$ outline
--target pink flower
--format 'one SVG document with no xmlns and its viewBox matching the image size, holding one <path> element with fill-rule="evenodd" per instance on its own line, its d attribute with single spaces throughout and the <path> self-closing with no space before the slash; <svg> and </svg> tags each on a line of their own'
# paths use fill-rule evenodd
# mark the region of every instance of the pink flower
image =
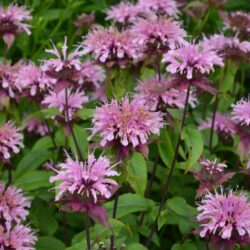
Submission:
<svg viewBox="0 0 250 250">
<path fill-rule="evenodd" d="M 74 51 L 68 55 L 67 54 L 68 47 L 67 46 L 67 39 L 65 36 L 64 44 L 62 47 L 61 52 L 55 47 L 54 43 L 52 43 L 53 47 L 53 49 L 47 49 L 46 52 L 56 56 L 56 59 L 51 59 L 45 60 L 41 68 L 49 77 L 59 80 L 73 80 L 71 79 L 75 77 L 75 75 L 81 71 L 81 62 L 79 58 L 80 54 L 79 47 Z"/>
<path fill-rule="evenodd" d="M 119 175 L 117 171 L 113 169 L 108 158 L 100 156 L 97 160 L 94 155 L 89 155 L 86 162 L 75 161 L 67 155 L 67 159 L 65 163 L 59 164 L 59 170 L 55 169 L 53 170 L 58 174 L 55 176 L 50 178 L 50 182 L 60 182 L 60 184 L 56 187 L 59 191 L 56 197 L 56 201 L 62 201 L 66 204 L 63 207 L 64 210 L 70 210 L 83 212 L 88 211 L 93 219 L 107 225 L 108 217 L 105 210 L 101 207 L 100 203 L 110 198 L 118 188 L 118 183 L 109 177 L 111 177 Z"/>
<path fill-rule="evenodd" d="M 32 118 L 30 119 L 26 122 L 25 127 L 26 128 L 28 132 L 32 132 L 41 136 L 45 136 L 49 131 L 48 132 L 48 127 L 43 123 L 35 119 Z"/>
<path fill-rule="evenodd" d="M 65 193 L 75 194 L 82 196 L 92 200 L 96 203 L 101 199 L 109 199 L 111 196 L 113 187 L 118 185 L 115 181 L 109 178 L 109 177 L 118 175 L 118 172 L 113 169 L 108 158 L 100 156 L 97 160 L 93 155 L 89 155 L 87 162 L 80 162 L 77 160 L 74 161 L 68 154 L 67 159 L 65 163 L 59 164 L 59 170 L 54 170 L 58 174 L 50 179 L 51 182 L 60 181 L 60 185 L 56 188 L 60 190 L 56 197 L 57 202 Z"/>
<path fill-rule="evenodd" d="M 163 58 L 163 62 L 169 63 L 166 69 L 169 73 L 173 74 L 177 74 L 184 75 L 188 80 L 193 79 L 197 77 L 197 75 L 209 74 L 210 72 L 214 70 L 214 66 L 216 65 L 220 66 L 224 66 L 222 58 L 216 54 L 217 53 L 211 50 L 207 50 L 199 45 L 191 44 L 187 44 L 187 45 L 174 50 L 170 50 L 169 52 L 165 54 Z"/>
<path fill-rule="evenodd" d="M 74 24 L 77 28 L 76 34 L 78 35 L 82 34 L 82 30 L 85 28 L 90 28 L 93 23 L 94 23 L 95 18 L 95 14 L 96 13 L 92 12 L 89 14 L 84 13 L 80 15 L 79 15 L 75 21 L 74 20 Z"/>
<path fill-rule="evenodd" d="M 214 126 L 214 130 L 219 134 L 220 138 L 222 138 L 225 140 L 231 140 L 234 134 L 236 134 L 236 125 L 228 115 L 220 113 L 217 112 L 215 116 Z M 206 121 L 204 121 L 200 124 L 199 129 L 202 130 L 209 128 L 210 129 L 212 125 L 212 118 L 210 118 Z"/>
<path fill-rule="evenodd" d="M 222 13 L 222 16 L 224 20 L 226 28 L 230 29 L 234 31 L 242 38 L 249 38 L 250 34 L 250 14 L 245 12 L 239 11 L 235 11 L 237 12 L 225 13 L 227 12 Z"/>
<path fill-rule="evenodd" d="M 21 142 L 23 138 L 23 135 L 19 133 L 20 129 L 17 129 L 12 122 L 8 122 L 6 123 L 0 127 L 0 158 L 9 159 L 13 153 L 15 154 L 19 153 L 20 149 L 24 147 L 23 143 Z"/>
<path fill-rule="evenodd" d="M 197 197 L 201 196 L 207 192 L 207 191 L 211 190 L 215 187 L 220 185 L 225 182 L 226 182 L 232 178 L 235 174 L 234 172 L 230 172 L 226 173 L 224 171 L 227 166 L 225 163 L 217 163 L 215 158 L 214 162 L 207 159 L 201 159 L 200 162 L 201 169 L 199 171 L 195 169 L 193 169 L 189 170 L 193 173 L 195 178 L 200 182 L 200 186 L 199 187 L 196 194 Z"/>
<path fill-rule="evenodd" d="M 42 72 L 41 68 L 36 66 L 32 63 L 27 63 L 29 64 L 22 65 L 16 75 L 15 82 L 15 86 L 16 86 L 20 85 L 22 89 L 28 89 L 30 93 L 31 96 L 35 96 L 38 92 L 43 92 L 47 90 L 52 87 L 54 82 L 50 78 L 46 76 L 44 72 Z"/>
<path fill-rule="evenodd" d="M 135 44 L 140 47 L 142 46 L 145 52 L 151 52 L 151 53 L 156 51 L 161 52 L 167 52 L 170 48 L 173 49 L 178 45 L 184 43 L 184 38 L 186 34 L 185 30 L 182 28 L 180 23 L 169 18 L 164 16 L 157 17 L 156 15 L 150 15 L 147 19 L 143 18 L 137 19 L 135 20 L 134 25 L 130 30 L 136 35 L 134 41 Z"/>
<path fill-rule="evenodd" d="M 30 12 L 25 6 L 21 6 L 13 5 L 14 4 L 10 5 L 5 9 L 1 6 L 0 7 L 0 36 L 2 36 L 5 43 L 7 44 L 8 48 L 13 44 L 16 34 L 24 31 L 29 35 L 31 34 L 30 29 L 30 25 L 25 23 L 27 21 L 31 20 L 32 16 L 31 18 Z"/>
<path fill-rule="evenodd" d="M 117 64 L 123 67 L 128 63 L 130 63 L 135 60 L 137 60 L 141 57 L 140 49 L 134 42 L 135 34 L 129 30 L 127 30 L 120 32 L 112 26 L 107 29 L 101 26 L 95 26 L 88 34 L 85 38 L 82 44 L 83 48 L 83 54 L 91 53 L 94 59 L 100 63 L 105 64 L 110 67 Z"/>
<path fill-rule="evenodd" d="M 0 64 L 0 79 L 1 87 L 8 96 L 12 98 L 18 97 L 17 93 L 18 94 L 20 95 L 21 90 L 22 92 L 22 87 L 21 83 L 16 81 L 16 80 L 19 70 L 22 66 L 22 62 L 18 62 L 17 64 L 11 65 L 7 64 L 3 65 Z"/>
<path fill-rule="evenodd" d="M 80 79 L 79 83 L 85 85 L 89 83 L 94 84 L 95 87 L 99 87 L 100 83 L 103 83 L 105 79 L 105 73 L 103 69 L 103 68 L 96 64 L 91 62 L 91 61 L 88 60 L 83 63 L 82 64 L 82 68 L 80 73 L 79 74 L 79 79 Z"/>
<path fill-rule="evenodd" d="M 138 93 L 138 99 L 142 100 L 149 106 L 152 111 L 159 110 L 160 106 L 164 109 L 169 108 L 178 108 L 183 109 L 185 105 L 186 95 L 187 89 L 181 86 L 178 88 L 173 86 L 171 78 L 169 79 L 163 79 L 160 81 L 154 77 L 139 83 L 136 89 Z M 189 99 L 189 103 L 191 107 L 195 107 L 197 103 L 197 99 L 192 92 Z"/>
<path fill-rule="evenodd" d="M 21 189 L 19 189 L 14 186 L 10 186 L 6 187 L 6 185 L 2 182 L 0 182 L 0 211 L 1 219 L 2 219 L 8 222 L 14 222 L 19 223 L 20 221 L 25 220 L 28 214 L 27 208 L 28 209 L 29 208 L 31 204 L 30 202 L 30 198 L 26 198 L 23 194 Z"/>
<path fill-rule="evenodd" d="M 106 20 L 112 20 L 118 23 L 125 24 L 131 23 L 137 19 L 138 15 L 142 14 L 143 10 L 140 6 L 136 5 L 131 4 L 133 3 L 127 2 L 120 2 L 119 4 L 112 6 L 107 11 L 107 15 Z"/>
<path fill-rule="evenodd" d="M 66 106 L 68 114 L 67 115 L 70 120 L 73 119 L 74 114 L 78 109 L 82 108 L 83 104 L 84 104 L 88 102 L 88 98 L 83 91 L 78 90 L 78 88 L 74 93 L 70 88 L 67 92 L 67 102 L 66 99 L 66 90 L 64 89 L 57 93 L 52 91 L 46 96 L 42 102 L 42 104 L 46 104 L 50 108 L 58 108 L 61 113 L 65 114 L 66 110 Z"/>
<path fill-rule="evenodd" d="M 241 100 L 237 102 L 238 103 L 232 105 L 233 110 L 232 113 L 232 120 L 233 120 L 238 123 L 244 126 L 250 126 L 250 99 L 241 99 Z"/>
<path fill-rule="evenodd" d="M 241 193 L 237 195 L 231 190 L 229 190 L 228 193 L 223 193 L 222 190 L 220 194 L 216 192 L 215 194 L 207 193 L 198 206 L 199 216 L 198 214 L 197 218 L 201 223 L 201 227 L 200 236 L 211 239 L 211 243 L 214 245 L 218 245 L 223 249 L 232 250 L 235 243 L 242 244 L 246 241 L 249 242 L 250 230 L 250 204 L 245 193 Z"/>
<path fill-rule="evenodd" d="M 177 4 L 176 1 L 172 0 L 139 0 L 139 7 L 140 5 L 143 9 L 147 8 L 145 9 L 151 10 L 157 13 L 158 14 L 166 14 L 169 16 L 177 16 L 179 12 L 177 8 Z"/>
<path fill-rule="evenodd" d="M 222 55 L 225 59 L 229 59 L 233 60 L 237 62 L 245 61 L 249 61 L 250 51 L 250 42 L 246 41 L 240 41 L 238 37 L 237 36 L 233 37 L 225 37 L 223 34 L 219 35 L 217 34 L 203 41 L 203 45 L 205 48 L 209 48 L 216 51 Z"/>
<path fill-rule="evenodd" d="M 8 250 L 6 249 L 15 250 L 35 250 L 34 245 L 37 240 L 37 236 L 34 236 L 34 231 L 30 228 L 26 226 L 20 225 L 16 225 L 12 226 L 9 222 L 5 226 L 1 225 L 0 226 L 0 249 L 3 250 Z"/>
<path fill-rule="evenodd" d="M 102 107 L 97 107 L 92 121 L 93 125 L 91 138 L 95 135 L 99 134 L 101 138 L 100 146 L 108 146 L 113 143 L 126 148 L 129 147 L 135 148 L 147 143 L 149 134 L 159 134 L 160 130 L 163 126 L 163 122 L 161 114 L 158 112 L 150 112 L 141 100 L 135 99 L 130 102 L 126 96 L 119 104 L 116 100 L 113 100 L 109 103 L 105 103 Z"/>
</svg>

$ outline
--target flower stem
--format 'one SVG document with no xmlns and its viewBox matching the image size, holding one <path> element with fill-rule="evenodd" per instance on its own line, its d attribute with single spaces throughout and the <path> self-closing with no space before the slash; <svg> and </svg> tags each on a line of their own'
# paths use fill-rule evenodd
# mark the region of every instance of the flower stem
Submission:
<svg viewBox="0 0 250 250">
<path fill-rule="evenodd" d="M 146 247 L 149 248 L 152 238 L 157 226 L 158 219 L 164 206 L 165 202 L 167 198 L 168 192 L 172 178 L 174 170 L 175 165 L 177 160 L 179 149 L 181 142 L 181 136 L 182 132 L 185 122 L 188 109 L 188 102 L 190 94 L 191 87 L 191 83 L 189 83 L 189 84 L 186 96 L 185 105 L 185 106 L 181 123 L 178 139 L 177 144 L 175 150 L 174 156 L 167 179 L 166 183 L 163 189 L 163 195 L 161 201 L 156 218 L 155 219 L 152 224 L 150 233 L 149 234 L 146 243 Z"/>
<path fill-rule="evenodd" d="M 70 130 L 70 132 L 72 136 L 74 143 L 75 144 L 78 155 L 78 157 L 79 157 L 82 162 L 83 160 L 83 159 L 80 148 L 77 142 L 76 137 L 73 130 L 72 124 L 69 118 L 68 105 L 68 88 L 65 88 L 65 120 Z"/>
<path fill-rule="evenodd" d="M 90 234 L 89 223 L 89 216 L 87 211 L 85 214 L 84 222 L 85 220 L 85 229 L 86 235 L 87 249 L 90 250 L 91 250 Z M 85 250 L 85 247 L 84 248 Z"/>
<path fill-rule="evenodd" d="M 213 144 L 213 136 L 215 123 L 215 119 L 218 107 L 218 94 L 217 92 L 215 99 L 215 101 L 213 113 L 211 126 L 210 133 L 209 148 L 210 153 L 211 153 Z"/>
<path fill-rule="evenodd" d="M 119 192 L 118 190 L 115 194 L 114 201 L 114 205 L 113 209 L 112 218 L 115 219 L 116 217 L 118 205 L 119 193 Z M 114 244 L 115 239 L 114 232 L 111 236 L 110 241 L 110 250 L 114 250 L 115 249 Z"/>
<path fill-rule="evenodd" d="M 158 81 L 161 81 L 161 70 L 160 66 L 161 60 L 160 54 L 157 53 L 156 66 L 157 73 L 158 79 Z"/>
</svg>

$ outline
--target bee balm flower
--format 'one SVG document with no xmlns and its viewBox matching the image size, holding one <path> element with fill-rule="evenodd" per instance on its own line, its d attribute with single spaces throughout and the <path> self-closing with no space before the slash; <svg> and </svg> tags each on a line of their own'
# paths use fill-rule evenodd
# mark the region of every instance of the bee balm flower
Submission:
<svg viewBox="0 0 250 250">
<path fill-rule="evenodd" d="M 98 134 L 102 138 L 101 143 L 100 141 L 101 146 L 117 146 L 123 150 L 124 154 L 129 149 L 137 149 L 140 151 L 141 146 L 147 143 L 149 134 L 160 134 L 160 128 L 163 127 L 162 117 L 159 112 L 150 112 L 143 102 L 137 99 L 135 99 L 130 102 L 126 96 L 119 104 L 116 100 L 112 100 L 110 103 L 106 103 L 102 106 L 97 108 L 92 120 L 93 124 L 92 133 L 91 137 Z"/>
<path fill-rule="evenodd" d="M 17 129 L 12 122 L 8 122 L 6 123 L 0 127 L 0 158 L 9 159 L 13 153 L 16 154 L 20 151 L 20 149 L 24 147 L 23 143 L 21 142 L 23 138 L 23 135 L 19 133 L 19 130 L 21 129 Z"/>
<path fill-rule="evenodd" d="M 55 169 L 53 170 L 58 174 L 50 179 L 51 182 L 61 181 L 58 187 L 56 187 L 59 191 L 56 197 L 56 201 L 62 201 L 65 203 L 62 209 L 81 212 L 88 211 L 90 215 L 95 221 L 100 220 L 106 226 L 108 218 L 105 211 L 100 204 L 111 197 L 118 188 L 118 183 L 110 178 L 110 177 L 119 175 L 117 171 L 113 169 L 108 158 L 102 156 L 96 159 L 93 155 L 89 155 L 86 162 L 81 162 L 77 160 L 74 160 L 68 156 L 65 163 L 59 164 L 59 170 Z"/>
<path fill-rule="evenodd" d="M 221 249 L 233 250 L 236 243 L 242 245 L 250 240 L 250 204 L 245 193 L 241 193 L 237 195 L 231 190 L 224 194 L 222 190 L 220 193 L 211 194 L 213 193 L 207 193 L 200 203 L 197 208 L 199 212 L 197 218 L 201 223 L 201 227 L 200 236 L 203 238 L 207 238 L 211 240 L 211 244 L 214 245 L 220 246 L 220 250 Z"/>
<path fill-rule="evenodd" d="M 233 110 L 232 113 L 232 119 L 238 123 L 245 126 L 250 126 L 250 99 L 244 100 L 245 99 L 241 99 L 241 100 L 237 102 L 238 103 L 232 105 Z"/>
<path fill-rule="evenodd" d="M 27 21 L 31 20 L 32 16 L 31 18 L 30 12 L 25 6 L 9 5 L 5 10 L 1 5 L 0 8 L 0 35 L 3 39 L 6 44 L 7 44 L 8 48 L 13 44 L 16 34 L 17 34 L 24 31 L 29 35 L 31 34 L 30 29 L 30 25 L 25 23 Z"/>
<path fill-rule="evenodd" d="M 22 191 L 14 186 L 10 186 L 6 187 L 4 183 L 0 181 L 0 211 L 1 219 L 5 219 L 4 220 L 9 222 L 13 222 L 13 221 L 18 223 L 22 220 L 25 220 L 28 214 L 27 208 L 31 207 L 30 206 L 30 199 L 23 196 Z"/>
<path fill-rule="evenodd" d="M 7 225 L 0 225 L 0 249 L 3 250 L 8 250 L 6 249 L 15 250 L 35 250 L 35 249 L 34 245 L 37 240 L 37 236 L 34 236 L 34 231 L 30 228 L 26 226 L 20 225 L 12 225 L 9 223 L 5 224 Z"/>
</svg>

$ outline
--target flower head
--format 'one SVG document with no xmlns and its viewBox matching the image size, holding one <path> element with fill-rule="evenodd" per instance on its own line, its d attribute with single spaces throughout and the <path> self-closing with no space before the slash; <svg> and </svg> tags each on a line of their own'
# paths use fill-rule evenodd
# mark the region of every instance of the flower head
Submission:
<svg viewBox="0 0 250 250">
<path fill-rule="evenodd" d="M 224 162 L 220 163 L 215 159 L 214 161 L 202 158 L 200 162 L 201 169 L 199 171 L 195 169 L 191 169 L 191 171 L 194 175 L 194 176 L 200 183 L 200 185 L 197 191 L 197 195 L 196 196 L 198 197 L 204 194 L 208 191 L 213 189 L 216 186 L 218 186 L 227 181 L 231 179 L 235 174 L 234 172 L 230 172 L 226 173 L 224 171 L 227 167 L 227 166 Z"/>
<path fill-rule="evenodd" d="M 222 192 L 213 194 L 211 193 L 207 193 L 198 206 L 199 216 L 198 214 L 197 218 L 201 223 L 201 228 L 200 235 L 203 239 L 203 237 L 209 238 L 212 240 L 212 244 L 219 244 L 224 247 L 223 249 L 233 249 L 234 243 L 242 244 L 245 240 L 249 240 L 250 232 L 250 205 L 248 201 L 246 193 L 241 193 L 237 195 L 230 189 L 227 194 Z M 225 248 L 226 245 L 229 248 Z"/>
<path fill-rule="evenodd" d="M 80 82 L 81 83 L 84 85 L 89 84 L 89 83 L 94 85 L 95 87 L 99 87 L 100 83 L 104 82 L 105 78 L 105 73 L 102 67 L 88 60 L 83 63 L 82 64 L 82 68 L 79 76 Z"/>
<path fill-rule="evenodd" d="M 223 57 L 226 59 L 230 59 L 235 61 L 238 62 L 245 61 L 249 61 L 250 51 L 250 42 L 246 41 L 240 41 L 238 37 L 237 36 L 233 37 L 226 37 L 222 34 L 218 35 L 219 34 L 216 34 L 207 39 L 207 38 L 203 41 L 203 45 L 205 48 L 209 48 L 213 50 L 218 52 Z"/>
<path fill-rule="evenodd" d="M 46 52 L 56 56 L 56 59 L 51 59 L 45 60 L 41 68 L 49 77 L 59 80 L 70 80 L 75 77 L 76 74 L 81 71 L 81 62 L 79 58 L 80 54 L 79 50 L 80 48 L 79 47 L 74 51 L 68 55 L 67 54 L 68 47 L 67 44 L 67 39 L 65 36 L 64 44 L 62 47 L 61 52 L 57 49 L 53 43 L 52 42 L 53 48 L 54 49 L 47 49 Z"/>
<path fill-rule="evenodd" d="M 155 78 L 151 78 L 139 83 L 136 89 L 138 93 L 138 98 L 142 100 L 149 106 L 152 111 L 161 110 L 160 107 L 170 108 L 178 108 L 183 109 L 185 105 L 186 95 L 187 89 L 183 87 L 178 88 L 173 86 L 171 78 L 169 79 L 163 79 L 159 80 Z M 189 104 L 193 107 L 195 107 L 197 103 L 197 98 L 191 93 L 189 100 Z"/>
<path fill-rule="evenodd" d="M 250 126 L 250 99 L 241 99 L 241 100 L 237 102 L 238 103 L 232 105 L 233 110 L 232 113 L 232 119 L 236 122 L 244 126 Z"/>
<path fill-rule="evenodd" d="M 3 250 L 8 250 L 6 249 L 15 250 L 35 250 L 34 245 L 38 238 L 34 235 L 34 231 L 30 228 L 26 226 L 20 225 L 14 225 L 14 226 L 9 223 L 5 224 L 7 225 L 1 225 L 0 223 L 0 249 Z"/>
<path fill-rule="evenodd" d="M 83 28 L 90 28 L 93 23 L 95 19 L 95 14 L 96 13 L 92 12 L 89 14 L 84 13 L 80 15 L 79 15 L 75 21 L 74 20 L 74 24 L 77 28 L 76 34 L 80 35 L 82 32 Z"/>
<path fill-rule="evenodd" d="M 0 211 L 1 219 L 5 219 L 3 220 L 9 222 L 14 222 L 18 223 L 22 220 L 25 220 L 28 214 L 27 210 L 30 206 L 30 199 L 25 197 L 22 192 L 23 191 L 19 189 L 14 186 L 10 186 L 6 187 L 6 185 L 2 182 L 0 182 Z"/>
<path fill-rule="evenodd" d="M 225 114 L 219 113 L 217 112 L 215 116 L 214 125 L 214 130 L 219 134 L 220 138 L 222 138 L 225 140 L 231 140 L 232 136 L 236 133 L 236 128 L 235 124 L 229 116 Z M 212 118 L 210 118 L 206 121 L 204 121 L 200 124 L 199 129 L 202 130 L 209 128 L 211 128 L 212 124 Z"/>
<path fill-rule="evenodd" d="M 143 102 L 138 99 L 135 99 L 130 102 L 126 96 L 119 104 L 116 100 L 113 100 L 109 103 L 105 103 L 103 106 L 96 108 L 96 111 L 93 117 L 93 121 L 92 136 L 99 134 L 102 139 L 100 143 L 103 146 L 107 146 L 111 143 L 116 143 L 124 148 L 129 146 L 135 148 L 143 144 L 146 144 L 148 140 L 148 136 L 151 134 L 159 134 L 160 129 L 163 125 L 162 120 L 162 115 L 158 112 L 150 112 L 145 106 Z"/>
<path fill-rule="evenodd" d="M 217 55 L 215 51 L 209 50 L 204 49 L 202 46 L 193 44 L 187 44 L 187 45 L 174 50 L 170 50 L 169 52 L 165 54 L 163 58 L 163 62 L 169 63 L 166 69 L 169 73 L 176 74 L 184 75 L 188 79 L 193 79 L 200 75 L 207 74 L 213 71 L 215 65 L 222 66 L 224 65 L 221 57 Z"/>
<path fill-rule="evenodd" d="M 59 192 L 57 195 L 56 200 L 60 200 L 61 197 L 66 193 L 70 193 L 70 194 L 84 197 L 88 200 L 90 199 L 96 203 L 103 199 L 108 199 L 111 197 L 113 188 L 118 185 L 114 180 L 110 179 L 111 176 L 117 176 L 118 172 L 113 169 L 108 158 L 100 156 L 97 160 L 93 155 L 89 155 L 87 162 L 79 162 L 78 160 L 74 160 L 68 156 L 66 162 L 58 165 L 60 169 L 56 171 L 58 174 L 50 179 L 51 182 L 60 181 L 60 185 L 58 186 Z"/>
<path fill-rule="evenodd" d="M 24 127 L 26 128 L 28 132 L 32 132 L 41 136 L 44 136 L 49 133 L 48 127 L 43 123 L 33 118 L 32 118 L 30 119 L 26 122 L 26 123 Z"/>
<path fill-rule="evenodd" d="M 139 0 L 139 6 L 150 10 L 162 15 L 166 14 L 169 16 L 177 16 L 179 12 L 177 8 L 177 4 L 175 0 Z"/>
<path fill-rule="evenodd" d="M 83 54 L 91 53 L 95 60 L 99 62 L 108 66 L 112 66 L 115 64 L 122 66 L 125 66 L 126 64 L 139 59 L 140 55 L 139 49 L 137 45 L 133 43 L 135 36 L 135 34 L 129 30 L 127 30 L 120 32 L 112 26 L 107 29 L 101 26 L 95 26 L 89 34 L 85 38 L 82 45 L 83 47 Z"/>
<path fill-rule="evenodd" d="M 30 25 L 24 22 L 31 20 L 32 16 L 31 18 L 30 12 L 25 6 L 21 6 L 13 5 L 14 4 L 10 5 L 5 9 L 1 6 L 0 7 L 0 35 L 3 39 L 9 48 L 13 44 L 16 34 L 24 31 L 29 35 L 31 34 L 30 29 Z"/>
<path fill-rule="evenodd" d="M 19 71 L 22 66 L 22 62 L 20 62 L 13 65 L 5 64 L 0 64 L 0 80 L 1 88 L 6 94 L 8 96 L 12 98 L 14 98 L 18 96 L 17 94 L 21 95 L 20 94 L 23 86 L 22 85 L 19 81 L 16 81 L 17 76 Z"/>
<path fill-rule="evenodd" d="M 25 64 L 21 65 L 16 75 L 15 82 L 15 86 L 21 85 L 21 89 L 25 89 L 29 90 L 30 95 L 33 96 L 40 92 L 43 92 L 51 88 L 53 84 L 53 80 L 48 77 L 47 76 L 41 69 L 41 68 L 37 66 L 32 63 L 27 63 L 29 64 Z"/>
<path fill-rule="evenodd" d="M 237 12 L 225 13 L 226 12 L 222 13 L 223 20 L 224 18 L 225 25 L 227 28 L 232 30 L 239 34 L 240 37 L 242 38 L 246 38 L 246 39 L 250 37 L 250 14 L 245 12 L 239 11 L 235 11 Z"/>
<path fill-rule="evenodd" d="M 67 116 L 68 119 L 73 119 L 74 114 L 78 109 L 82 108 L 83 104 L 87 103 L 88 102 L 88 98 L 83 91 L 77 90 L 74 93 L 70 88 L 67 92 L 68 92 L 66 97 L 66 91 L 65 89 L 64 89 L 57 93 L 52 91 L 46 96 L 42 102 L 44 104 L 48 105 L 48 107 L 53 108 L 51 107 L 57 108 L 60 110 L 59 111 Z M 65 114 L 66 112 L 69 114 Z"/>
<path fill-rule="evenodd" d="M 56 201 L 62 201 L 64 204 L 62 208 L 64 210 L 68 210 L 82 212 L 88 211 L 93 220 L 100 222 L 106 226 L 108 225 L 108 217 L 105 209 L 100 204 L 110 198 L 118 190 L 118 185 L 116 181 L 110 178 L 114 176 L 118 176 L 118 172 L 113 169 L 108 158 L 100 156 L 97 160 L 94 155 L 89 155 L 86 162 L 81 162 L 77 160 L 74 160 L 68 156 L 66 162 L 59 165 L 59 169 L 54 169 L 58 175 L 51 177 L 50 182 L 60 181 L 59 187 L 56 187 L 59 191 L 56 197 Z"/>
<path fill-rule="evenodd" d="M 184 43 L 184 38 L 186 34 L 185 30 L 181 26 L 180 22 L 171 19 L 165 16 L 158 17 L 155 15 L 150 15 L 147 19 L 143 18 L 135 19 L 134 26 L 130 29 L 135 35 L 134 43 L 138 45 L 143 47 L 144 52 L 154 52 L 156 51 L 161 52 L 165 52 L 172 48 L 172 49 L 179 45 Z"/>
<path fill-rule="evenodd" d="M 133 5 L 132 3 L 123 1 L 118 4 L 114 6 L 111 6 L 110 9 L 107 10 L 107 15 L 106 20 L 112 20 L 116 22 L 117 23 L 125 24 L 132 23 L 142 12 L 142 8 L 139 8 L 141 7 L 137 5 Z"/>
<path fill-rule="evenodd" d="M 13 153 L 16 154 L 20 151 L 20 149 L 24 147 L 23 143 L 21 142 L 23 138 L 23 135 L 19 133 L 20 129 L 17 129 L 12 122 L 7 122 L 0 127 L 0 158 L 9 159 Z"/>
</svg>

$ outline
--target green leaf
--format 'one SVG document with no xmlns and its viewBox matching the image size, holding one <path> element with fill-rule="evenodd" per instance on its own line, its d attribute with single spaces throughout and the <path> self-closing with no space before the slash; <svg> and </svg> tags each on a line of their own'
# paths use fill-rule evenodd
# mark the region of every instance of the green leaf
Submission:
<svg viewBox="0 0 250 250">
<path fill-rule="evenodd" d="M 112 230 L 109 228 L 105 227 L 100 224 L 96 224 L 94 228 L 94 232 L 95 238 L 98 238 L 99 240 L 104 239 L 112 235 L 112 232 L 113 231 L 115 235 L 118 235 L 120 231 L 124 228 L 128 230 L 130 233 L 130 228 L 122 222 L 116 219 L 110 219 L 109 221 L 110 227 L 111 225 Z"/>
<path fill-rule="evenodd" d="M 35 112 L 31 114 L 25 119 L 23 123 L 25 124 L 26 122 L 32 118 L 33 118 L 39 121 L 43 122 L 45 118 L 46 119 L 47 119 L 57 115 L 57 116 L 61 116 L 61 115 L 60 111 L 56 108 L 46 108 L 48 109 L 43 109 L 39 111 Z"/>
<path fill-rule="evenodd" d="M 14 182 L 15 185 L 20 187 L 21 188 L 25 191 L 29 191 L 37 189 L 43 187 L 50 187 L 51 185 L 49 181 L 49 176 L 50 178 L 51 174 L 50 172 L 35 170 L 36 171 L 31 171 L 27 172 L 19 177 Z"/>
<path fill-rule="evenodd" d="M 185 141 L 189 151 L 188 158 L 188 159 L 186 162 L 186 172 L 198 161 L 202 154 L 204 149 L 204 145 L 202 135 L 200 131 L 195 128 L 187 127 L 186 126 L 183 130 L 182 137 Z"/>
<path fill-rule="evenodd" d="M 167 200 L 167 204 L 169 207 L 171 209 L 177 214 L 181 216 L 191 217 L 196 215 L 196 209 L 186 203 L 185 199 L 184 199 L 181 197 L 175 197 Z"/>
<path fill-rule="evenodd" d="M 85 244 L 86 245 L 82 240 L 81 242 L 77 243 L 72 246 L 65 249 L 66 250 L 86 250 Z"/>
<path fill-rule="evenodd" d="M 236 63 L 229 61 L 226 66 L 225 73 L 223 78 L 220 84 L 220 91 L 224 93 L 228 92 L 228 91 L 232 90 L 238 68 L 239 67 Z"/>
<path fill-rule="evenodd" d="M 172 250 L 197 250 L 197 249 L 194 243 L 188 242 L 182 245 L 179 243 L 174 244 L 171 249 Z"/>
<path fill-rule="evenodd" d="M 172 163 L 174 155 L 174 146 L 173 141 L 167 128 L 165 128 L 161 130 L 160 141 L 161 141 L 158 145 L 160 155 L 162 160 L 166 166 L 170 167 Z"/>
<path fill-rule="evenodd" d="M 15 180 L 16 179 L 25 174 L 29 171 L 34 170 L 40 167 L 43 163 L 52 158 L 53 154 L 53 152 L 46 149 L 41 149 L 41 148 L 37 150 L 33 150 L 26 154 L 25 155 L 21 160 L 17 166 L 14 176 Z"/>
<path fill-rule="evenodd" d="M 138 194 L 127 193 L 127 194 L 120 195 L 118 201 L 118 206 L 116 219 L 117 217 L 118 219 L 128 214 L 136 212 L 146 211 L 152 209 L 153 205 L 154 207 L 154 203 L 152 200 L 144 198 L 145 197 L 141 196 Z M 110 214 L 111 214 L 113 209 L 114 203 L 114 201 L 110 202 L 107 202 L 105 205 L 109 213 Z"/>
<path fill-rule="evenodd" d="M 147 250 L 147 248 L 142 245 L 138 243 L 132 243 L 127 246 L 127 250 Z"/>
<path fill-rule="evenodd" d="M 41 150 L 52 148 L 53 148 L 53 144 L 51 138 L 48 136 L 44 136 L 46 137 L 43 137 L 37 140 L 32 149 L 32 151 Z"/>
<path fill-rule="evenodd" d="M 76 141 L 77 141 L 77 145 L 78 145 L 81 152 L 84 158 L 86 158 L 88 153 L 88 141 L 87 139 L 88 135 L 87 131 L 83 129 L 84 128 L 78 125 L 74 125 L 74 128 L 73 128 Z M 72 134 L 69 141 L 71 150 L 75 153 L 78 154 L 78 153 Z"/>
<path fill-rule="evenodd" d="M 82 120 L 86 120 L 90 119 L 93 115 L 94 111 L 93 109 L 88 109 L 84 108 L 79 110 L 76 112 L 76 115 L 82 119 Z"/>
<path fill-rule="evenodd" d="M 143 195 L 145 191 L 147 183 L 147 168 L 145 160 L 143 156 L 139 153 L 135 152 L 129 162 L 128 167 L 128 174 L 127 179 L 129 183 L 136 193 Z"/>
<path fill-rule="evenodd" d="M 36 244 L 36 250 L 64 250 L 66 248 L 64 244 L 64 243 L 57 239 L 53 237 L 47 237 L 43 236 L 45 237 L 39 237 L 39 238 Z"/>
</svg>

